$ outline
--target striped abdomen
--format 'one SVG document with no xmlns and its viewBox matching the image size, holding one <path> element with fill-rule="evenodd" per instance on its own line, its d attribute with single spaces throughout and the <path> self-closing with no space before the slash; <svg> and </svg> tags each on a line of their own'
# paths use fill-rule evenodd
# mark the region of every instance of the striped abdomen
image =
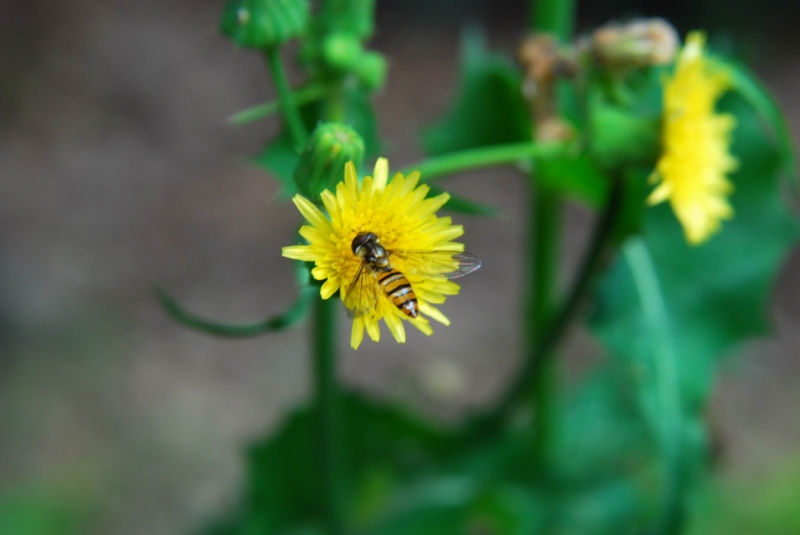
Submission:
<svg viewBox="0 0 800 535">
<path fill-rule="evenodd" d="M 375 275 L 382 290 L 392 303 L 400 309 L 403 313 L 412 318 L 416 318 L 418 314 L 419 308 L 416 296 L 407 278 L 399 271 L 390 267 L 381 268 L 375 267 Z"/>
</svg>

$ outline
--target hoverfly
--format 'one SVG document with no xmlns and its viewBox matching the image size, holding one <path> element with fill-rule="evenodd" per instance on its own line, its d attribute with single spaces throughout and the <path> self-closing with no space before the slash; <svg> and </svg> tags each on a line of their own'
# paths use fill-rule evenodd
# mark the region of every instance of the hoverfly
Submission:
<svg viewBox="0 0 800 535">
<path fill-rule="evenodd" d="M 381 245 L 378 236 L 371 232 L 360 232 L 352 241 L 351 247 L 354 254 L 362 260 L 356 275 L 348 287 L 345 298 L 345 306 L 357 315 L 368 313 L 376 307 L 380 291 L 404 314 L 412 319 L 418 316 L 419 306 L 415 292 L 406 275 L 417 275 L 429 278 L 452 279 L 466 275 L 481 267 L 481 260 L 472 254 L 447 251 L 410 251 L 388 250 Z M 367 296 L 366 301 L 373 303 L 371 308 L 364 309 L 361 305 L 364 301 L 363 296 Z M 398 270 L 393 264 L 400 259 L 403 271 Z"/>
</svg>

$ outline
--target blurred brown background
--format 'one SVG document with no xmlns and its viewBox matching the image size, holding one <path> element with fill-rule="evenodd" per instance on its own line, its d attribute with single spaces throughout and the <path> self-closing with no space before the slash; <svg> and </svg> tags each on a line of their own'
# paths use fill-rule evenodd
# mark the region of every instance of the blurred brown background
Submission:
<svg viewBox="0 0 800 535">
<path fill-rule="evenodd" d="M 275 201 L 276 182 L 244 164 L 275 131 L 275 120 L 234 128 L 224 123 L 232 112 L 271 98 L 272 89 L 258 54 L 237 50 L 216 32 L 222 1 L 97 0 L 4 0 L 0 5 L 0 283 L 0 497 L 21 491 L 81 512 L 88 533 L 124 535 L 186 533 L 236 501 L 243 448 L 307 395 L 305 327 L 246 341 L 219 340 L 178 327 L 160 309 L 148 284 L 158 280 L 193 311 L 223 320 L 247 321 L 279 312 L 293 299 L 290 264 L 280 256 L 280 246 L 295 242 L 300 218 L 291 205 Z M 501 219 L 462 218 L 468 249 L 485 259 L 484 269 L 464 281 L 462 294 L 443 307 L 455 325 L 427 338 L 414 331 L 406 345 L 365 343 L 357 353 L 347 348 L 348 328 L 341 322 L 342 378 L 349 386 L 407 402 L 436 417 L 448 419 L 490 399 L 515 367 L 519 279 L 516 249 L 521 240 L 522 183 L 511 171 L 471 173 L 447 183 L 457 192 L 504 207 Z M 387 154 L 394 169 L 419 160 L 418 132 L 443 113 L 456 85 L 459 29 L 469 21 L 485 23 L 493 48 L 511 54 L 523 31 L 524 2 L 386 1 L 379 2 L 377 33 L 371 46 L 387 55 L 391 68 L 387 88 L 375 99 Z M 754 341 L 721 379 L 712 412 L 724 447 L 722 470 L 758 470 L 772 459 L 800 454 L 800 331 L 800 251 L 788 259 L 773 298 L 776 337 Z M 798 14 L 792 2 L 768 1 L 755 6 L 715 2 L 634 3 L 619 1 L 581 7 L 585 27 L 619 16 L 662 14 L 676 18 L 682 31 L 703 25 L 737 38 L 736 49 L 749 59 L 786 108 L 794 131 L 800 133 L 800 38 L 791 30 Z M 578 208 L 568 210 L 567 265 L 581 249 L 591 218 Z M 591 360 L 592 342 L 579 331 L 565 350 L 575 371 Z"/>
</svg>

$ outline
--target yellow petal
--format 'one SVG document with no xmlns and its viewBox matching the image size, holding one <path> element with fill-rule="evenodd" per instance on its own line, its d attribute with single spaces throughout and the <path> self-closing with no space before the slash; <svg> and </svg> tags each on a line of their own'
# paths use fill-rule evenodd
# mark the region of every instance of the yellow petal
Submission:
<svg viewBox="0 0 800 535">
<path fill-rule="evenodd" d="M 351 332 L 351 346 L 355 351 L 359 347 L 364 337 L 364 323 L 362 317 L 356 317 L 353 321 Z"/>
<path fill-rule="evenodd" d="M 372 341 L 377 342 L 380 340 L 380 331 L 378 322 L 374 318 L 370 316 L 364 316 L 364 323 L 368 334 Z"/>
<path fill-rule="evenodd" d="M 341 284 L 339 278 L 329 278 L 323 284 L 320 290 L 320 294 L 323 299 L 327 299 L 334 295 L 339 288 Z"/>
<path fill-rule="evenodd" d="M 426 303 L 422 303 L 424 304 L 420 304 L 420 312 L 424 313 L 427 316 L 449 327 L 450 323 L 448 318 L 436 308 Z"/>
<path fill-rule="evenodd" d="M 412 325 L 418 329 L 426 335 L 429 336 L 433 333 L 433 329 L 430 326 L 429 322 L 422 317 L 418 316 L 417 318 L 409 321 Z"/>
<path fill-rule="evenodd" d="M 389 167 L 387 158 L 379 158 L 376 162 L 374 169 L 373 186 L 375 190 L 382 191 L 385 189 L 388 177 Z"/>
<path fill-rule="evenodd" d="M 282 248 L 282 256 L 292 259 L 303 261 L 309 261 L 313 262 L 317 259 L 317 255 L 312 248 L 306 245 L 298 245 L 294 246 L 286 246 Z"/>
<path fill-rule="evenodd" d="M 312 225 L 322 230 L 327 230 L 329 233 L 330 225 L 328 220 L 325 216 L 315 205 L 299 194 L 293 198 L 294 205 L 295 204 L 303 217 Z"/>
<path fill-rule="evenodd" d="M 392 313 L 383 317 L 391 333 L 395 339 L 399 343 L 406 343 L 406 336 L 404 328 L 402 322 L 396 313 Z"/>
</svg>

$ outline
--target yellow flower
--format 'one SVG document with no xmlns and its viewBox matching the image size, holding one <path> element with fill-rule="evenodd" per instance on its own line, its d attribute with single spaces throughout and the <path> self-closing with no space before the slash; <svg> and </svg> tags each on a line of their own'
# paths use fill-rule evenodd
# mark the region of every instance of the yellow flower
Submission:
<svg viewBox="0 0 800 535">
<path fill-rule="evenodd" d="M 687 41 L 679 56 L 673 77 L 666 82 L 664 90 L 663 150 L 652 179 L 659 183 L 648 199 L 648 204 L 655 204 L 668 200 L 683 228 L 688 242 L 694 245 L 702 243 L 720 229 L 721 221 L 730 219 L 734 213 L 727 199 L 733 188 L 725 175 L 736 168 L 738 162 L 729 152 L 731 132 L 736 123 L 731 115 L 715 113 L 714 107 L 719 98 L 730 86 L 730 80 L 726 70 L 717 67 L 704 56 L 704 35 L 695 31 L 687 36 Z"/>
<path fill-rule="evenodd" d="M 358 273 L 362 260 L 352 250 L 353 239 L 360 233 L 371 232 L 379 238 L 381 245 L 390 251 L 445 251 L 457 253 L 463 251 L 463 244 L 451 241 L 463 234 L 463 226 L 453 224 L 449 217 L 438 218 L 435 213 L 450 199 L 446 193 L 426 200 L 429 187 L 418 184 L 419 173 L 415 172 L 406 177 L 398 173 L 388 182 L 388 160 L 381 158 L 376 164 L 373 177 L 367 176 L 359 183 L 354 165 L 350 162 L 345 166 L 344 181 L 337 185 L 335 194 L 325 189 L 320 196 L 327 214 L 299 194 L 292 200 L 309 224 L 300 228 L 300 234 L 309 244 L 283 247 L 283 257 L 316 263 L 310 274 L 322 282 L 321 297 L 326 300 L 339 291 L 344 302 L 349 287 Z M 404 313 L 381 292 L 366 293 L 345 301 L 355 310 L 351 335 L 351 345 L 355 350 L 363 340 L 364 330 L 376 343 L 380 337 L 379 322 L 382 318 L 398 343 L 405 343 L 404 319 L 429 336 L 433 332 L 425 315 L 449 326 L 449 320 L 433 305 L 443 303 L 448 295 L 458 294 L 459 286 L 443 277 L 430 277 L 410 272 L 405 273 L 416 295 L 420 314 L 413 319 Z M 396 268 L 403 272 L 403 259 L 397 259 Z"/>
</svg>

